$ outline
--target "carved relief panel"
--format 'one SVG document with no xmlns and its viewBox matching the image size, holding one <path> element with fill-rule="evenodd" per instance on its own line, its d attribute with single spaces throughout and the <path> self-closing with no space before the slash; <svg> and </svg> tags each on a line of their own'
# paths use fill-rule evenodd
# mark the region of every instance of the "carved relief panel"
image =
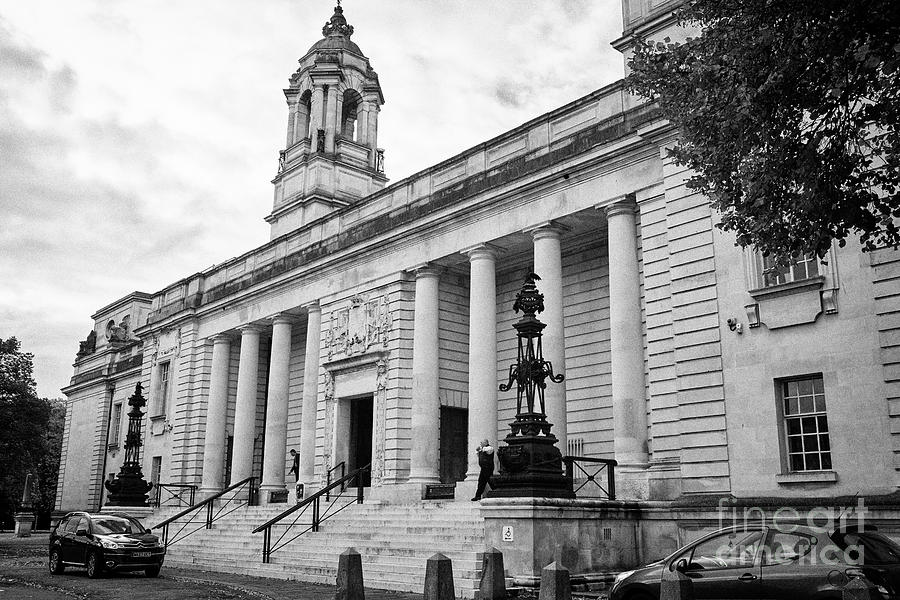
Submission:
<svg viewBox="0 0 900 600">
<path fill-rule="evenodd" d="M 347 307 L 332 311 L 329 326 L 326 335 L 326 344 L 329 361 L 337 354 L 351 356 L 364 353 L 378 347 L 387 347 L 391 322 L 391 318 L 386 298 L 382 296 L 369 299 L 354 295 Z"/>
</svg>

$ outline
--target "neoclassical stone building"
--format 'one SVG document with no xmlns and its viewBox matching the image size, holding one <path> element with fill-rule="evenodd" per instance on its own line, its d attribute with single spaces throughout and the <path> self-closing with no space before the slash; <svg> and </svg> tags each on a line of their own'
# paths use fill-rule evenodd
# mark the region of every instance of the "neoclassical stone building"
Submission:
<svg viewBox="0 0 900 600">
<path fill-rule="evenodd" d="M 469 501 L 479 471 L 473 449 L 481 438 L 502 441 L 515 412 L 515 394 L 497 392 L 516 353 L 513 300 L 527 272 L 536 271 L 545 300 L 543 353 L 567 379 L 547 390 L 548 418 L 565 454 L 616 459 L 620 498 L 669 502 L 695 496 L 791 498 L 889 494 L 897 489 L 900 442 L 900 255 L 891 249 L 863 255 L 855 243 L 833 251 L 826 262 L 805 260 L 786 270 L 772 271 L 759 254 L 734 247 L 733 238 L 718 231 L 708 200 L 684 187 L 688 174 L 665 153 L 678 135 L 654 108 L 615 82 L 403 180 L 388 183 L 378 142 L 378 116 L 386 99 L 370 61 L 351 39 L 353 31 L 339 7 L 284 89 L 288 107 L 287 137 L 275 177 L 270 242 L 151 294 L 135 292 L 97 311 L 90 337 L 82 344 L 70 387 L 57 508 L 82 510 L 103 504 L 103 479 L 120 465 L 127 398 L 140 380 L 149 396 L 143 471 L 157 481 L 195 484 L 204 495 L 249 476 L 260 477 L 261 497 L 292 487 L 290 448 L 300 452 L 299 477 L 308 490 L 323 485 L 327 472 L 343 461 L 350 470 L 372 462 L 368 498 L 396 502 L 420 501 L 424 484 L 457 482 L 456 499 Z M 634 36 L 677 36 L 669 1 L 624 0 L 624 35 L 613 43 L 627 58 Z"/>
</svg>

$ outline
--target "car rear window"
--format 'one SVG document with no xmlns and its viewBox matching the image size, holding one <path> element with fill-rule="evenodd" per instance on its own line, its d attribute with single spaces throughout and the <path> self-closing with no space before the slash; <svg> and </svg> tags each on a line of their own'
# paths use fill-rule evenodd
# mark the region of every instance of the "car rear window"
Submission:
<svg viewBox="0 0 900 600">
<path fill-rule="evenodd" d="M 93 532 L 96 534 L 120 534 L 143 533 L 143 529 L 136 522 L 120 517 L 105 516 L 103 517 L 95 517 L 93 520 Z"/>
<path fill-rule="evenodd" d="M 900 546 L 879 533 L 871 531 L 851 531 L 849 532 L 834 532 L 830 537 L 846 555 L 851 562 L 868 565 L 887 564 L 900 564 Z"/>
</svg>

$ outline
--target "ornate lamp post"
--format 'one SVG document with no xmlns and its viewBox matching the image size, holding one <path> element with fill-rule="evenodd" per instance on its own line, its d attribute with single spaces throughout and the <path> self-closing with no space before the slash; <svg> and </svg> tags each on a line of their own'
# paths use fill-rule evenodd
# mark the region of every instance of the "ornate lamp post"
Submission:
<svg viewBox="0 0 900 600">
<path fill-rule="evenodd" d="M 574 498 L 572 479 L 563 474 L 562 453 L 555 445 L 558 440 L 551 432 L 552 424 L 546 420 L 544 392 L 548 379 L 554 383 L 560 383 L 565 379 L 563 374 L 554 374 L 552 363 L 543 359 L 541 337 L 546 325 L 537 319 L 536 314 L 544 310 L 543 298 L 535 284 L 541 277 L 531 272 L 526 278 L 522 288 L 517 295 L 513 308 L 517 314 L 521 309 L 523 316 L 512 326 L 517 330 L 518 346 L 517 362 L 510 366 L 508 382 L 499 386 L 501 391 L 509 391 L 515 382 L 517 393 L 517 415 L 505 440 L 507 446 L 498 449 L 500 468 L 499 474 L 491 478 L 491 497 L 551 497 Z"/>
<path fill-rule="evenodd" d="M 152 486 L 144 478 L 140 464 L 141 432 L 143 412 L 141 410 L 146 404 L 146 400 L 143 396 L 141 383 L 137 382 L 134 393 L 129 399 L 128 405 L 132 407 L 128 414 L 129 419 L 128 430 L 125 441 L 125 460 L 118 474 L 104 483 L 109 493 L 107 506 L 148 506 L 148 493 Z"/>
</svg>

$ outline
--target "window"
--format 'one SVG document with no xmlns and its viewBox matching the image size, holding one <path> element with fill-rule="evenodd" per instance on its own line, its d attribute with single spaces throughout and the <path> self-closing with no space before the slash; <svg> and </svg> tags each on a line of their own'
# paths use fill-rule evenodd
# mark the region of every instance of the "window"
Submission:
<svg viewBox="0 0 900 600">
<path fill-rule="evenodd" d="M 110 445 L 116 447 L 119 443 L 121 426 L 122 416 L 122 403 L 116 403 L 113 407 L 112 424 L 111 428 Z"/>
<path fill-rule="evenodd" d="M 819 376 L 781 381 L 780 386 L 785 430 L 788 468 L 793 472 L 830 470 L 832 466 L 823 379 Z"/>
<path fill-rule="evenodd" d="M 167 399 L 169 392 L 170 362 L 166 361 L 159 364 L 159 381 L 157 407 L 156 415 L 163 415 L 166 413 Z"/>
<path fill-rule="evenodd" d="M 750 567 L 754 565 L 757 552 L 762 540 L 763 531 L 753 531 L 737 530 L 715 536 L 699 543 L 689 553 L 688 565 L 687 569 L 691 571 Z"/>
<path fill-rule="evenodd" d="M 158 485 L 160 477 L 162 460 L 162 456 L 155 456 L 152 458 L 151 471 L 151 481 L 154 485 Z"/>
<path fill-rule="evenodd" d="M 764 284 L 766 287 L 810 279 L 819 275 L 818 268 L 818 260 L 816 256 L 805 256 L 787 266 L 780 267 L 775 265 L 775 261 L 773 257 L 763 257 L 763 268 Z"/>
<path fill-rule="evenodd" d="M 794 533 L 790 533 L 773 530 L 769 532 L 769 539 L 763 550 L 763 565 L 768 566 L 787 563 L 798 560 L 809 553 L 817 541 L 815 537 Z"/>
</svg>

